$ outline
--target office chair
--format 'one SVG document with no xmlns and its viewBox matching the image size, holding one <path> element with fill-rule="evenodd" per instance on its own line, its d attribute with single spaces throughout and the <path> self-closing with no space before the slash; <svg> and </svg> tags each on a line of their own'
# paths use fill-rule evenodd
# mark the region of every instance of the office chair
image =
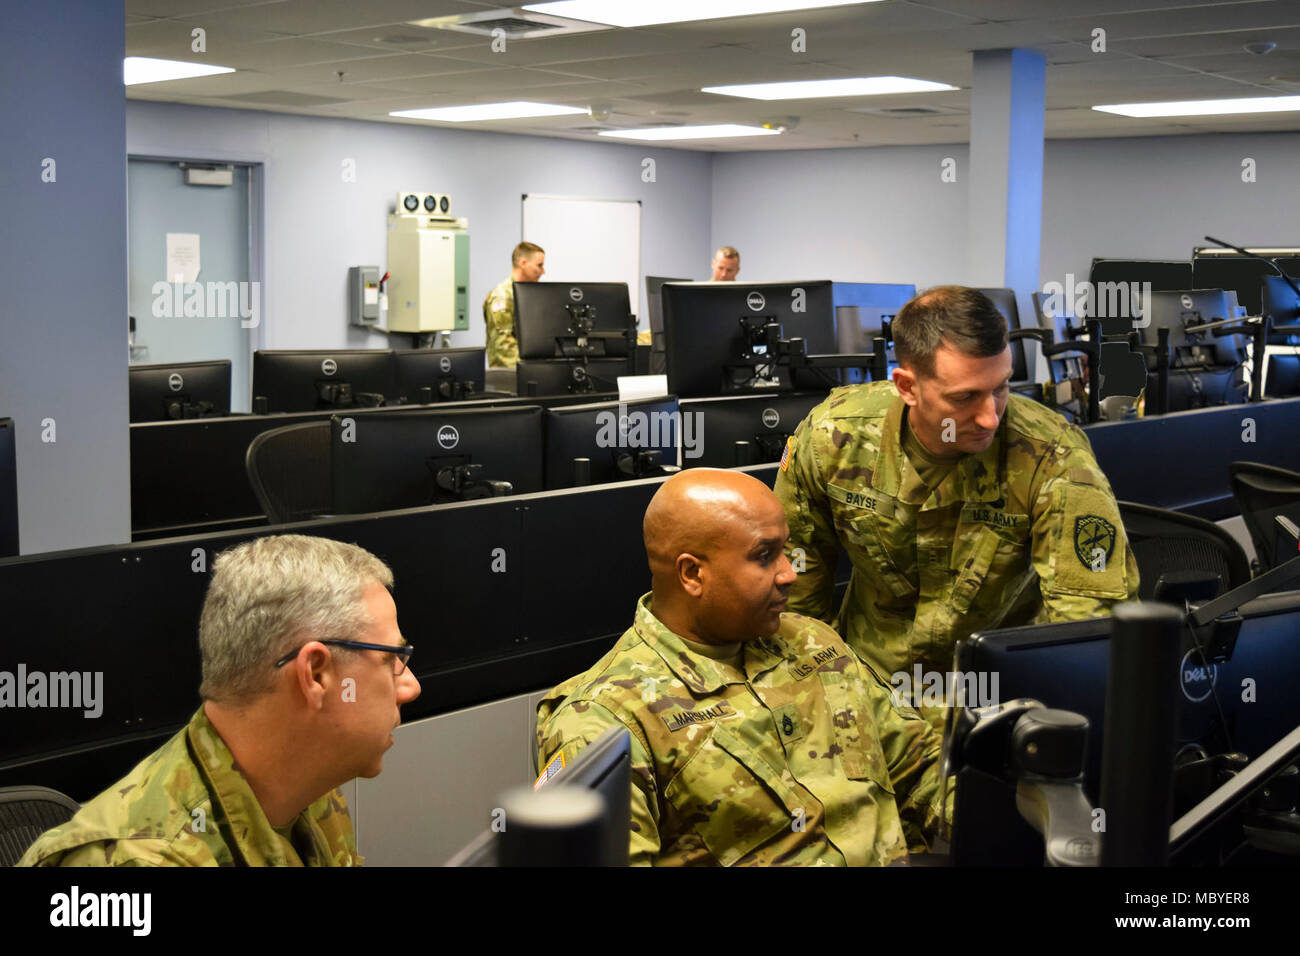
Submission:
<svg viewBox="0 0 1300 956">
<path fill-rule="evenodd" d="M 77 802 L 56 790 L 35 786 L 15 786 L 0 789 L 0 866 L 13 867 L 41 834 L 70 820 L 80 808 Z"/>
<path fill-rule="evenodd" d="M 326 420 L 282 427 L 261 433 L 248 446 L 245 461 L 246 471 L 254 494 L 272 525 L 316 517 L 329 513 L 332 507 L 330 421 Z"/>
<path fill-rule="evenodd" d="M 1256 550 L 1258 571 L 1267 571 L 1295 556 L 1295 545 L 1291 543 L 1287 553 L 1279 553 L 1279 547 L 1287 547 L 1276 519 L 1280 514 L 1300 526 L 1300 473 L 1269 465 L 1250 462 L 1232 462 L 1229 467 L 1230 485 Z"/>
<path fill-rule="evenodd" d="M 1135 503 L 1119 501 L 1118 506 L 1128 539 L 1138 564 L 1140 578 L 1139 599 L 1144 600 L 1165 600 L 1181 605 L 1183 595 L 1199 600 L 1216 596 L 1250 581 L 1250 566 L 1244 549 L 1228 532 L 1208 520 L 1169 510 Z"/>
</svg>

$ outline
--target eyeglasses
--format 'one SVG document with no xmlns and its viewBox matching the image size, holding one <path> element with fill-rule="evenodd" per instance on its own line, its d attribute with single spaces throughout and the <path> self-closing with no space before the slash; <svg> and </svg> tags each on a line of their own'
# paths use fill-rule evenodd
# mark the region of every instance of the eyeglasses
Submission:
<svg viewBox="0 0 1300 956">
<path fill-rule="evenodd" d="M 399 676 L 404 672 L 414 651 L 413 644 L 405 643 L 398 645 L 388 645 L 333 639 L 316 641 L 323 644 L 343 647 L 360 650 L 373 650 L 394 654 L 394 675 Z M 301 651 L 305 643 L 275 662 L 275 667 L 279 668 L 295 658 Z"/>
</svg>

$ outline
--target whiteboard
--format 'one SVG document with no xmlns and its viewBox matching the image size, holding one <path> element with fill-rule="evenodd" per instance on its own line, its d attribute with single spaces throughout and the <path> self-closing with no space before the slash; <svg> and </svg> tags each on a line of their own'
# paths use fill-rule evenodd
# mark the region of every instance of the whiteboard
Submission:
<svg viewBox="0 0 1300 956">
<path fill-rule="evenodd" d="M 522 206 L 522 240 L 537 244 L 545 250 L 545 274 L 540 281 L 575 282 L 625 282 L 628 286 L 631 311 L 638 317 L 638 325 L 645 329 L 647 321 L 641 310 L 640 227 L 641 203 L 635 200 L 615 200 L 524 194 Z"/>
</svg>

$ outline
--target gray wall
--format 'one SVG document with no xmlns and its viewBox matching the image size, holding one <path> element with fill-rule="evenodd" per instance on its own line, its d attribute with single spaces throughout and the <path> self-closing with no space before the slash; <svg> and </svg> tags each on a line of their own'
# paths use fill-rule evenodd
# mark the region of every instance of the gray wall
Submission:
<svg viewBox="0 0 1300 956">
<path fill-rule="evenodd" d="M 753 279 L 826 278 L 848 281 L 913 282 L 919 286 L 965 281 L 966 145 L 716 155 L 713 168 L 713 243 L 736 245 L 742 252 L 742 276 Z M 1093 256 L 1186 259 L 1205 234 L 1249 245 L 1300 243 L 1296 216 L 1300 209 L 1300 133 L 1182 136 L 1096 140 L 1050 140 L 1045 144 L 1041 281 L 1064 282 L 1067 271 L 1085 280 Z M 949 155 L 957 160 L 957 183 L 941 183 L 938 164 Z M 1256 159 L 1257 183 L 1242 183 L 1241 160 Z"/>
<path fill-rule="evenodd" d="M 5 292 L 0 318 L 0 415 L 15 418 L 21 551 L 28 553 L 129 541 L 124 98 L 123 92 L 124 16 L 122 5 L 94 0 L 18 0 L 5 6 L 7 28 L 0 32 L 0 244 L 0 274 Z M 41 181 L 44 158 L 55 160 L 55 182 Z M 42 442 L 43 419 L 53 419 L 55 442 Z"/>
<path fill-rule="evenodd" d="M 509 254 L 521 237 L 521 195 L 530 193 L 642 200 L 642 267 L 649 275 L 708 275 L 711 160 L 709 154 L 448 129 L 140 102 L 127 103 L 127 150 L 131 155 L 242 160 L 265 163 L 266 240 L 265 313 L 260 348 L 377 347 L 385 345 L 385 336 L 346 326 L 346 269 L 357 264 L 385 265 L 387 216 L 400 189 L 449 192 L 454 213 L 470 219 L 470 331 L 453 335 L 453 345 L 481 345 L 485 339 L 480 305 L 491 287 L 509 274 Z M 641 159 L 648 156 L 656 159 L 656 182 L 643 183 Z M 355 160 L 356 182 L 342 181 L 343 160 Z"/>
</svg>

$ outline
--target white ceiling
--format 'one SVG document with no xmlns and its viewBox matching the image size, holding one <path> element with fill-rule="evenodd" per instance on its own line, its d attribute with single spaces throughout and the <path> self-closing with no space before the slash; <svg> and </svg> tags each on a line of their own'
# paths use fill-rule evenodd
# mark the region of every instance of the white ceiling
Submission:
<svg viewBox="0 0 1300 956">
<path fill-rule="evenodd" d="M 602 124 L 584 116 L 442 125 L 593 140 L 597 129 L 671 124 L 758 123 L 796 116 L 798 123 L 784 135 L 683 143 L 679 148 L 730 151 L 966 142 L 969 138 L 971 51 L 1015 47 L 1037 49 L 1047 57 L 1046 134 L 1050 139 L 1300 129 L 1300 113 L 1208 118 L 1135 119 L 1093 112 L 1092 105 L 1121 102 L 1300 94 L 1300 4 L 1292 0 L 925 0 L 891 0 L 841 8 L 507 41 L 505 52 L 493 52 L 490 38 L 411 25 L 412 20 L 504 9 L 503 4 L 461 0 L 127 0 L 126 54 L 208 62 L 238 69 L 232 74 L 127 87 L 127 98 L 392 122 L 389 111 L 523 99 L 612 110 Z M 951 92 L 767 103 L 700 93 L 707 85 L 893 74 L 944 82 L 961 88 Z M 892 117 L 864 111 L 924 106 L 940 110 L 937 115 Z M 1242 45 L 1261 40 L 1278 44 L 1269 55 L 1248 54 Z M 206 54 L 191 53 L 192 29 L 206 30 Z M 791 31 L 806 30 L 806 53 L 791 52 Z M 1107 53 L 1091 52 L 1093 29 L 1105 29 Z"/>
</svg>

